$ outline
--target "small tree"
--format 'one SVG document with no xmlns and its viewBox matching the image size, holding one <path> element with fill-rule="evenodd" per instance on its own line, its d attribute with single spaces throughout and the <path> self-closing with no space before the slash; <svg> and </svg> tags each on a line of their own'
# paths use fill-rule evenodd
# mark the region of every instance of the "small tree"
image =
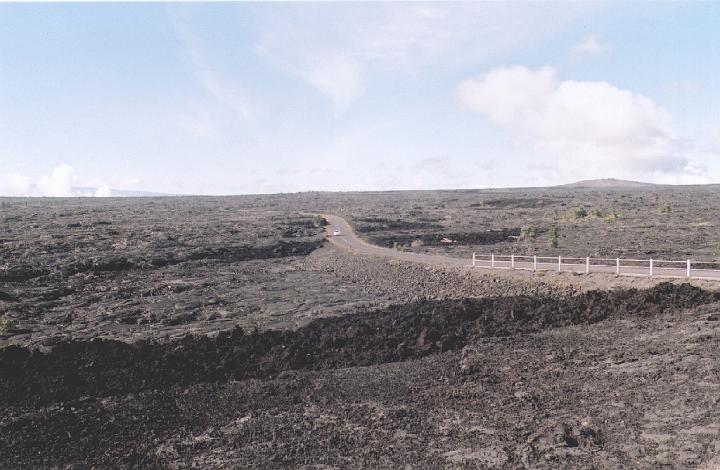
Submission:
<svg viewBox="0 0 720 470">
<path fill-rule="evenodd" d="M 667 203 L 663 203 L 660 207 L 660 213 L 665 214 L 669 214 L 673 212 L 672 205 L 671 207 L 670 203 L 665 202 Z"/>
<path fill-rule="evenodd" d="M 519 238 L 521 240 L 531 240 L 535 239 L 537 234 L 537 230 L 534 226 L 528 225 L 523 227 L 522 226 Z"/>
<path fill-rule="evenodd" d="M 570 210 L 570 212 L 571 216 L 575 219 L 582 219 L 586 218 L 588 214 L 586 209 L 585 208 L 580 206 L 581 207 L 575 207 Z"/>
<path fill-rule="evenodd" d="M 548 235 L 548 244 L 550 248 L 558 248 L 559 244 L 558 238 L 559 234 L 558 235 L 559 230 L 558 230 L 557 226 L 554 226 L 550 228 Z"/>
<path fill-rule="evenodd" d="M 313 224 L 316 228 L 320 228 L 324 227 L 328 224 L 327 220 L 323 217 L 319 215 L 315 215 L 313 218 Z"/>
</svg>

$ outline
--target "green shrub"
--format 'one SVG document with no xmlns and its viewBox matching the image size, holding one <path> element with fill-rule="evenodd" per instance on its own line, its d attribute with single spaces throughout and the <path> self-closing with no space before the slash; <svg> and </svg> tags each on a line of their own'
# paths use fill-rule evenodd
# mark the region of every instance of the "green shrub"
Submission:
<svg viewBox="0 0 720 470">
<path fill-rule="evenodd" d="M 580 207 L 575 207 L 571 209 L 570 210 L 570 214 L 572 218 L 577 219 L 582 219 L 587 218 L 588 214 L 587 210 L 583 207 L 579 206 Z"/>
<path fill-rule="evenodd" d="M 537 234 L 537 229 L 533 226 L 529 225 L 527 226 L 523 226 L 520 233 L 519 240 L 533 240 L 536 238 Z"/>
<path fill-rule="evenodd" d="M 0 333 L 6 333 L 15 328 L 17 322 L 13 318 L 9 316 L 4 314 L 5 315 L 0 315 Z"/>
<path fill-rule="evenodd" d="M 614 212 L 612 212 L 602 218 L 603 221 L 606 222 L 610 222 L 615 220 L 618 218 L 618 214 Z"/>
<path fill-rule="evenodd" d="M 660 213 L 665 214 L 669 214 L 673 212 L 672 206 L 668 203 L 666 202 L 660 206 Z"/>
<path fill-rule="evenodd" d="M 558 239 L 559 235 L 559 231 L 558 227 L 554 226 L 549 229 L 548 236 L 548 244 L 550 248 L 558 248 L 559 244 L 559 240 Z"/>
<path fill-rule="evenodd" d="M 313 225 L 317 228 L 321 228 L 327 226 L 328 224 L 327 220 L 323 217 L 318 215 L 313 216 Z"/>
</svg>

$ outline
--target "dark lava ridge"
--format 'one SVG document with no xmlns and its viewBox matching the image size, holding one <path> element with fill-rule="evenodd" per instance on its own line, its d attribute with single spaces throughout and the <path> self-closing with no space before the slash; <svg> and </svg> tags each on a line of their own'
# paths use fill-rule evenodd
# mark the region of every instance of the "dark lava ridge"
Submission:
<svg viewBox="0 0 720 470">
<path fill-rule="evenodd" d="M 318 319 L 298 330 L 247 332 L 239 328 L 212 336 L 191 336 L 167 342 L 144 341 L 131 344 L 115 340 L 61 341 L 45 352 L 20 346 L 9 346 L 0 350 L 0 403 L 8 404 L 33 403 L 38 404 L 77 399 L 88 396 L 99 397 L 196 383 L 271 377 L 285 370 L 316 370 L 370 365 L 409 360 L 445 351 L 456 350 L 481 337 L 534 333 L 548 328 L 596 323 L 609 318 L 650 317 L 719 301 L 720 294 L 681 284 L 664 283 L 647 290 L 592 291 L 572 296 L 556 297 L 521 296 L 457 300 L 425 301 L 393 306 L 385 310 L 356 313 L 339 317 Z"/>
</svg>

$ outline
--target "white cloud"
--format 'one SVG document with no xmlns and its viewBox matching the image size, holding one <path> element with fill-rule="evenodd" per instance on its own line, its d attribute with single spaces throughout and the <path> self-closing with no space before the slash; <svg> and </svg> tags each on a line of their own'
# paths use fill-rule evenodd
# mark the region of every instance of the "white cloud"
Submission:
<svg viewBox="0 0 720 470">
<path fill-rule="evenodd" d="M 76 195 L 73 188 L 76 179 L 73 168 L 66 164 L 54 168 L 50 175 L 41 177 L 37 184 L 37 188 L 41 196 L 56 197 L 68 197 Z"/>
<path fill-rule="evenodd" d="M 30 178 L 17 173 L 9 173 L 5 174 L 0 174 L 0 196 L 24 196 L 29 194 L 31 187 Z"/>
<path fill-rule="evenodd" d="M 445 67 L 485 59 L 524 43 L 564 24 L 580 12 L 595 7 L 578 4 L 548 5 L 482 2 L 453 4 L 379 3 L 372 6 L 346 4 L 311 8 L 294 5 L 259 11 L 254 20 L 260 35 L 254 48 L 256 55 L 278 70 L 301 79 L 330 99 L 338 110 L 342 111 L 363 94 L 374 72 L 415 74 L 423 67 Z M 538 23 L 537 16 L 542 13 L 548 20 Z"/>
<path fill-rule="evenodd" d="M 110 188 L 106 185 L 104 185 L 98 188 L 97 188 L 94 194 L 94 197 L 110 197 L 112 196 L 112 192 Z"/>
<path fill-rule="evenodd" d="M 219 78 L 219 76 L 209 68 L 198 62 L 196 64 L 197 69 L 196 74 L 206 90 L 217 102 L 225 106 L 235 114 L 239 118 L 243 120 L 254 120 L 254 114 L 249 103 L 249 98 L 236 86 Z"/>
<path fill-rule="evenodd" d="M 337 110 L 344 110 L 363 92 L 364 86 L 362 82 L 360 67 L 355 60 L 342 55 L 336 57 L 324 59 L 307 70 L 298 71 L 297 74 L 314 86 L 318 90 L 331 98 Z"/>
<path fill-rule="evenodd" d="M 252 95 L 237 77 L 229 79 L 212 66 L 212 62 L 208 57 L 202 43 L 192 30 L 186 18 L 176 16 L 173 23 L 179 38 L 185 47 L 186 52 L 191 63 L 194 76 L 205 92 L 209 99 L 201 103 L 188 102 L 189 112 L 179 117 L 177 124 L 191 135 L 198 138 L 212 138 L 216 136 L 219 128 L 252 122 L 256 119 L 256 105 Z"/>
<path fill-rule="evenodd" d="M 554 69 L 549 67 L 533 70 L 520 66 L 495 69 L 460 83 L 457 89 L 457 97 L 467 107 L 481 114 L 494 123 L 505 127 L 544 154 L 553 156 L 557 170 L 573 176 L 632 175 L 648 178 L 648 174 L 690 174 L 694 171 L 685 155 L 683 143 L 674 131 L 669 113 L 648 98 L 613 86 L 606 82 L 561 81 L 556 78 Z"/>
<path fill-rule="evenodd" d="M 102 184 L 96 189 L 85 188 L 81 189 L 76 187 L 78 179 L 73 168 L 65 163 L 54 168 L 49 174 L 41 176 L 35 181 L 30 177 L 17 173 L 0 173 L 0 196 L 11 197 L 112 197 L 112 192 L 106 184 Z"/>
<path fill-rule="evenodd" d="M 602 43 L 599 38 L 595 35 L 590 35 L 582 41 L 574 46 L 571 52 L 573 56 L 597 56 L 602 54 L 608 50 L 607 46 Z"/>
</svg>

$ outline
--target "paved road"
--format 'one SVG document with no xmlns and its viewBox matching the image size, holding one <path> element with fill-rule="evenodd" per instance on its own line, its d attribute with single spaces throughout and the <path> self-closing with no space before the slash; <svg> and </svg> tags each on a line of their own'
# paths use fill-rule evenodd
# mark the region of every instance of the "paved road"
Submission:
<svg viewBox="0 0 720 470">
<path fill-rule="evenodd" d="M 382 247 L 370 244 L 360 239 L 353 231 L 349 224 L 342 218 L 337 216 L 324 214 L 323 217 L 327 220 L 329 224 L 326 228 L 326 232 L 330 241 L 334 244 L 343 249 L 349 249 L 360 253 L 405 261 L 409 261 L 430 264 L 440 266 L 460 266 L 471 267 L 471 260 L 437 255 L 430 255 L 399 251 L 394 249 Z M 339 230 L 341 235 L 332 236 L 333 230 Z"/>
<path fill-rule="evenodd" d="M 472 267 L 472 260 L 439 255 L 431 255 L 400 251 L 370 244 L 360 239 L 354 232 L 345 219 L 335 215 L 323 214 L 329 224 L 326 228 L 328 239 L 339 248 L 353 251 L 364 254 L 400 260 L 430 264 L 439 266 Z M 532 259 L 526 258 L 519 258 L 514 263 L 507 257 L 498 258 L 494 263 L 487 257 L 477 258 L 474 267 L 492 269 L 514 269 L 531 270 L 558 271 L 559 264 L 557 258 L 549 259 L 539 259 L 536 265 Z M 657 264 L 653 266 L 653 275 L 657 277 L 670 278 L 687 278 L 687 266 L 682 262 L 670 265 Z M 650 276 L 649 262 L 641 263 L 636 263 L 632 266 L 621 265 L 620 274 L 631 276 Z M 576 272 L 585 273 L 587 268 L 585 259 L 574 259 L 568 258 L 562 261 L 559 269 L 563 272 Z M 600 273 L 617 274 L 616 261 L 610 260 L 600 262 L 593 260 L 590 269 L 591 273 Z M 700 279 L 720 280 L 720 271 L 693 268 L 691 274 L 693 278 Z M 338 230 L 341 235 L 333 235 L 333 230 Z"/>
</svg>

